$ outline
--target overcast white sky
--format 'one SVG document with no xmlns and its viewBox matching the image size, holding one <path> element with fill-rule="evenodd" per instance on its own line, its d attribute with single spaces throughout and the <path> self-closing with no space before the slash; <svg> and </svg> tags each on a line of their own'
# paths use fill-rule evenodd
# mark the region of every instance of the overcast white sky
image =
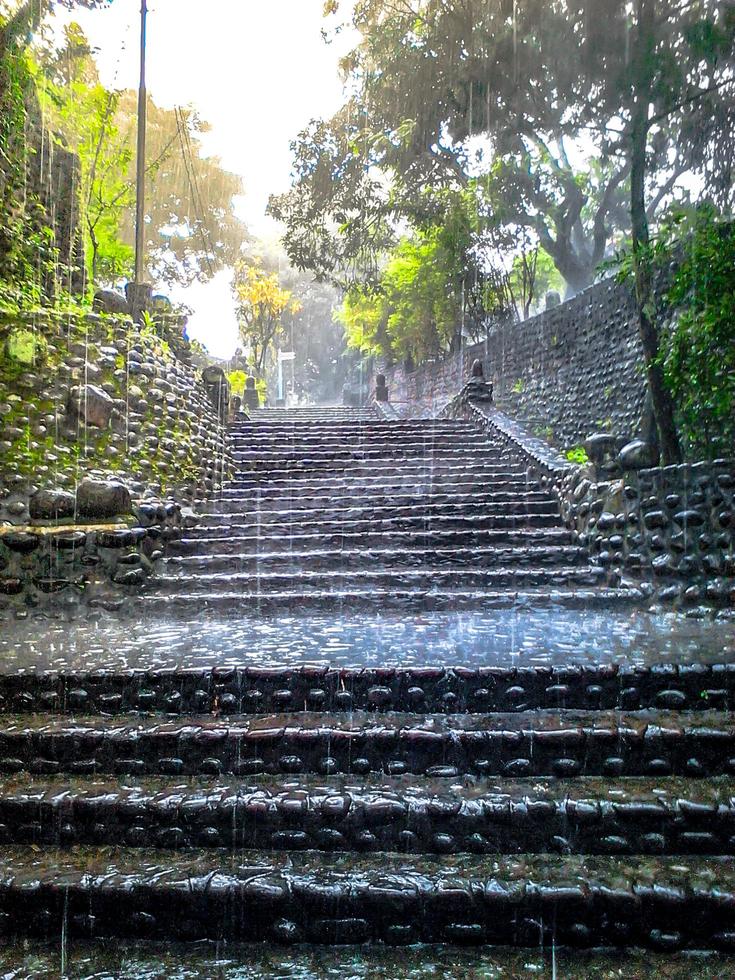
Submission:
<svg viewBox="0 0 735 980">
<path fill-rule="evenodd" d="M 339 107 L 342 89 L 336 62 L 351 44 L 348 35 L 328 47 L 321 38 L 323 0 L 149 0 L 148 55 L 148 88 L 153 99 L 162 107 L 193 105 L 213 128 L 206 141 L 207 150 L 221 158 L 225 167 L 243 177 L 246 193 L 237 210 L 255 235 L 273 238 L 278 230 L 264 215 L 269 194 L 288 189 L 290 168 L 289 143 L 311 118 L 330 115 Z M 137 87 L 139 47 L 140 0 L 114 0 L 108 8 L 96 11 L 78 10 L 58 15 L 58 21 L 77 20 L 99 52 L 97 56 L 103 83 L 114 88 Z M 190 330 L 218 356 L 229 356 L 236 344 L 236 330 L 227 274 L 211 285 L 190 290 L 185 299 L 196 311 Z"/>
</svg>

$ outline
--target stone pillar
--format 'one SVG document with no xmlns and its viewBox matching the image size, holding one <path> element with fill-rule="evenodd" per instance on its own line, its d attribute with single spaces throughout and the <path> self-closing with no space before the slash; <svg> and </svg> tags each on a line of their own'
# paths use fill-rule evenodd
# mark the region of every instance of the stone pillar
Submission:
<svg viewBox="0 0 735 980">
<path fill-rule="evenodd" d="M 376 384 L 375 397 L 377 402 L 389 402 L 389 395 L 386 378 L 384 374 L 378 374 L 376 378 Z"/>
<path fill-rule="evenodd" d="M 471 377 L 464 390 L 464 393 L 467 398 L 477 401 L 488 402 L 493 402 L 493 385 L 485 380 L 483 363 L 480 359 L 476 359 L 472 364 L 471 373 Z"/>
<path fill-rule="evenodd" d="M 246 379 L 246 385 L 243 396 L 243 404 L 247 410 L 255 410 L 260 408 L 260 398 L 256 386 L 256 379 L 251 376 Z"/>
</svg>

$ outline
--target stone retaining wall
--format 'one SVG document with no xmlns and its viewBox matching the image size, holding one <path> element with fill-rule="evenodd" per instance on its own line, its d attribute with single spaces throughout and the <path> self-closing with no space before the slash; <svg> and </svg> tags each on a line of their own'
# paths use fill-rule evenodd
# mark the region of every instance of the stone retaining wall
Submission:
<svg viewBox="0 0 735 980">
<path fill-rule="evenodd" d="M 522 452 L 528 462 L 528 473 L 537 477 L 543 487 L 556 491 L 566 525 L 573 529 L 579 543 L 588 547 L 592 556 L 607 570 L 610 583 L 616 585 L 625 579 L 641 581 L 658 600 L 688 607 L 711 606 L 730 610 L 735 609 L 735 461 L 729 459 L 636 470 L 624 469 L 612 479 L 604 477 L 604 467 L 573 465 L 490 403 L 473 400 L 470 385 L 445 408 L 445 417 L 472 419 L 493 430 L 493 435 Z"/>
<path fill-rule="evenodd" d="M 91 314 L 62 317 L 40 313 L 29 318 L 0 319 L 0 520 L 27 524 L 30 494 L 41 487 L 72 491 L 86 475 L 123 481 L 137 500 L 147 496 L 162 497 L 189 504 L 217 488 L 229 472 L 224 419 L 212 403 L 208 389 L 191 367 L 175 357 L 169 345 L 151 329 L 139 328 L 128 319 Z"/>
<path fill-rule="evenodd" d="M 591 433 L 602 430 L 631 438 L 641 430 L 646 390 L 634 300 L 629 288 L 609 279 L 587 289 L 568 302 L 521 323 L 509 322 L 491 327 L 486 341 L 468 347 L 460 354 L 426 365 L 411 374 L 398 366 L 386 371 L 391 402 L 406 416 L 435 415 L 462 389 L 475 359 L 483 360 L 486 378 L 493 383 L 496 405 L 513 417 L 522 420 L 537 435 L 565 449 L 581 444 Z"/>
<path fill-rule="evenodd" d="M 713 462 L 655 468 L 626 473 L 618 480 L 597 482 L 589 471 L 570 474 L 561 484 L 562 513 L 567 523 L 577 531 L 579 542 L 587 546 L 599 562 L 614 574 L 638 576 L 653 584 L 659 599 L 696 607 L 703 602 L 721 607 L 735 608 L 735 461 L 718 460 Z"/>
<path fill-rule="evenodd" d="M 126 595 L 137 592 L 152 572 L 167 542 L 181 534 L 183 520 L 180 505 L 149 502 L 137 507 L 128 524 L 39 526 L 0 529 L 0 596 L 12 597 L 15 609 L 33 608 L 53 603 L 54 607 L 72 611 L 82 603 L 89 608 L 117 609 L 124 603 Z"/>
</svg>

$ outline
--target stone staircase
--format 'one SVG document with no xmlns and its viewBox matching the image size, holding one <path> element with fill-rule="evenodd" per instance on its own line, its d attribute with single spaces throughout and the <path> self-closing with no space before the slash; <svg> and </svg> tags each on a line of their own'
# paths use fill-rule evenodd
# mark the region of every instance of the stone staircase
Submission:
<svg viewBox="0 0 735 980">
<path fill-rule="evenodd" d="M 186 531 L 149 601 L 163 608 L 269 612 L 296 609 L 403 607 L 408 610 L 456 609 L 524 603 L 591 606 L 623 601 L 631 593 L 603 588 L 604 573 L 561 525 L 558 502 L 527 475 L 523 460 L 494 444 L 473 423 L 431 420 L 387 422 L 367 410 L 262 410 L 250 421 L 238 421 L 231 431 L 236 476 L 197 526 Z"/>
<path fill-rule="evenodd" d="M 444 665 L 273 666 L 258 663 L 253 650 L 238 664 L 221 667 L 0 673 L 0 934 L 42 937 L 265 941 L 270 944 L 440 943 L 458 945 L 641 947 L 667 953 L 689 949 L 735 951 L 735 725 L 730 713 L 735 695 L 735 663 L 588 664 Z M 385 422 L 367 412 L 265 412 L 232 430 L 239 472 L 232 486 L 182 541 L 144 607 L 159 616 L 161 609 L 257 612 L 262 604 L 291 613 L 297 631 L 302 609 L 406 608 L 407 624 L 434 609 L 517 603 L 537 604 L 630 603 L 630 593 L 601 587 L 596 570 L 562 527 L 554 501 L 526 478 L 522 465 L 468 424 L 453 422 Z"/>
</svg>

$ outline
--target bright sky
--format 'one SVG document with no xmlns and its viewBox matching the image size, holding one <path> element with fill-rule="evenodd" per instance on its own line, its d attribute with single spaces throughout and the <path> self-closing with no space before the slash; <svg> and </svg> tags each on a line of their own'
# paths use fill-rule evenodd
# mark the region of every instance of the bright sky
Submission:
<svg viewBox="0 0 735 980">
<path fill-rule="evenodd" d="M 342 89 L 337 66 L 338 59 L 351 45 L 347 35 L 327 46 L 321 38 L 323 0 L 149 0 L 148 45 L 148 90 L 157 104 L 166 107 L 193 105 L 213 128 L 206 138 L 206 150 L 221 158 L 225 168 L 244 177 L 245 195 L 237 210 L 256 237 L 275 238 L 279 229 L 263 214 L 270 194 L 288 189 L 290 169 L 289 143 L 311 118 L 331 115 L 340 105 Z M 78 9 L 58 16 L 59 21 L 77 20 L 99 52 L 97 58 L 103 83 L 114 88 L 137 87 L 139 48 L 140 0 L 113 0 L 108 8 L 96 11 Z M 174 298 L 183 299 L 196 310 L 189 331 L 218 356 L 230 356 L 237 344 L 237 331 L 229 285 L 229 273 L 217 276 L 211 285 L 200 286 Z"/>
</svg>

